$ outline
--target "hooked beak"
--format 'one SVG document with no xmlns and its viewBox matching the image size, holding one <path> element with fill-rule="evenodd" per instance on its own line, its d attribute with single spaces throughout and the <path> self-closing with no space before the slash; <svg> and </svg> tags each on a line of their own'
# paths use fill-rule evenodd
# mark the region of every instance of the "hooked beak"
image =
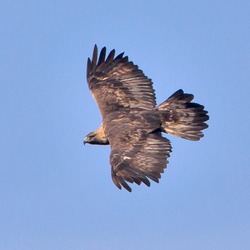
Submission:
<svg viewBox="0 0 250 250">
<path fill-rule="evenodd" d="M 84 145 L 89 142 L 89 138 L 86 136 L 83 141 L 83 143 Z"/>
</svg>

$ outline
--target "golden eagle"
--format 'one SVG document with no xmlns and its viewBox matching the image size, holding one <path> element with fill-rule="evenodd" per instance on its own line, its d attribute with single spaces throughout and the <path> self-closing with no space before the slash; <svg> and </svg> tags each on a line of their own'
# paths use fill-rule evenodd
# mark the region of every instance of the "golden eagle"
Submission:
<svg viewBox="0 0 250 250">
<path fill-rule="evenodd" d="M 92 59 L 88 58 L 87 65 L 87 81 L 90 90 L 99 107 L 102 117 L 102 124 L 97 130 L 88 134 L 84 139 L 84 144 L 111 145 L 110 162 L 113 182 L 120 189 L 123 187 L 131 192 L 132 190 L 127 182 L 139 184 L 143 183 L 150 187 L 149 179 L 158 183 L 161 176 L 168 162 L 167 159 L 170 155 L 171 149 L 170 141 L 162 136 L 162 132 L 170 134 L 193 141 L 199 140 L 203 135 L 202 130 L 208 127 L 206 122 L 209 118 L 203 106 L 193 102 L 194 95 L 185 93 L 181 89 L 177 91 L 161 104 L 156 106 L 155 92 L 152 86 L 152 81 L 132 62 L 122 53 L 115 57 L 115 50 L 112 50 L 106 58 L 106 47 L 102 48 L 98 59 L 98 50 L 95 44 Z"/>
</svg>

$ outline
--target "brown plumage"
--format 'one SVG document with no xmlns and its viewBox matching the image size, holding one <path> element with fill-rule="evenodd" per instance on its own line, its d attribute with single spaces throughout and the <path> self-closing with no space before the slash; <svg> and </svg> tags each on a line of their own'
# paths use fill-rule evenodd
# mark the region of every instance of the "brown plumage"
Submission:
<svg viewBox="0 0 250 250">
<path fill-rule="evenodd" d="M 131 192 L 131 187 L 127 184 L 134 182 L 139 185 L 143 183 L 150 187 L 149 179 L 158 182 L 168 162 L 167 159 L 170 155 L 171 149 L 170 141 L 162 136 L 162 132 L 170 134 L 190 140 L 199 140 L 203 135 L 202 130 L 209 126 L 205 123 L 209 118 L 203 106 L 196 103 L 192 103 L 193 95 L 184 93 L 182 90 L 178 90 L 164 102 L 158 106 L 156 106 L 155 92 L 152 86 L 152 81 L 135 65 L 122 53 L 115 57 L 115 50 L 112 50 L 106 58 L 106 47 L 102 49 L 98 59 L 98 54 L 97 45 L 94 48 L 92 59 L 88 58 L 87 67 L 87 81 L 91 92 L 99 107 L 102 117 L 102 124 L 96 131 L 92 132 L 85 137 L 84 143 L 103 145 L 110 144 L 111 148 L 110 160 L 112 177 L 114 183 L 120 189 L 123 187 Z"/>
</svg>

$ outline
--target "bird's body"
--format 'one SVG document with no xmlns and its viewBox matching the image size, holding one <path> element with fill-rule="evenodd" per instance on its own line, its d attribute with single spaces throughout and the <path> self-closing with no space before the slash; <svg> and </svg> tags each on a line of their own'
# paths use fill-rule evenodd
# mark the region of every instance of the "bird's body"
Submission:
<svg viewBox="0 0 250 250">
<path fill-rule="evenodd" d="M 191 102 L 193 95 L 189 94 L 185 94 L 182 90 L 178 90 L 164 102 L 157 107 L 155 93 L 151 82 L 138 67 L 128 60 L 128 57 L 123 57 L 123 53 L 114 58 L 115 52 L 113 49 L 106 59 L 106 48 L 102 48 L 99 58 L 96 45 L 93 54 L 92 60 L 88 59 L 87 74 L 87 79 L 90 90 L 99 107 L 102 117 L 102 124 L 96 131 L 92 132 L 85 137 L 85 143 L 111 146 L 110 162 L 112 171 L 112 178 L 116 186 L 121 189 L 122 186 L 129 191 L 132 191 L 127 182 L 140 184 L 142 182 L 149 186 L 150 184 L 149 179 L 158 182 L 161 175 L 166 167 L 171 149 L 170 141 L 162 136 L 162 132 L 169 133 L 190 140 L 199 140 L 204 134 L 200 131 L 208 127 L 204 122 L 208 120 L 207 112 L 202 105 Z"/>
</svg>

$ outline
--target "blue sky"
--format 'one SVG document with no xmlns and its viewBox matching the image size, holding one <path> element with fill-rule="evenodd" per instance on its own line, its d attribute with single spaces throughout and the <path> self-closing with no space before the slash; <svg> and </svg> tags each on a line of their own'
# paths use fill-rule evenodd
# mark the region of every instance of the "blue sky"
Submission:
<svg viewBox="0 0 250 250">
<path fill-rule="evenodd" d="M 38 250 L 49 249 L 72 250 L 99 249 L 167 249 L 171 250 L 192 249 L 248 249 L 250 242 L 250 155 L 249 148 L 250 132 L 249 94 L 250 70 L 250 2 L 241 0 L 233 1 L 79 1 L 10 1 L 0 2 L 0 72 L 0 101 L 1 105 L 0 128 L 1 139 L 0 148 L 0 249 L 11 250 L 33 249 Z M 159 184 L 152 183 L 151 187 L 133 185 L 133 192 L 121 191 L 114 186 L 110 177 L 109 147 L 83 146 L 82 140 L 85 135 L 99 126 L 102 118 L 86 84 L 86 59 L 91 55 L 95 42 L 99 47 L 107 46 L 108 50 L 115 48 L 117 52 L 124 52 L 154 81 L 158 104 L 180 88 L 195 95 L 195 101 L 204 104 L 210 115 L 209 129 L 205 131 L 205 138 L 199 142 L 192 142 L 168 136 L 172 143 L 173 149 L 168 167 Z"/>
</svg>

